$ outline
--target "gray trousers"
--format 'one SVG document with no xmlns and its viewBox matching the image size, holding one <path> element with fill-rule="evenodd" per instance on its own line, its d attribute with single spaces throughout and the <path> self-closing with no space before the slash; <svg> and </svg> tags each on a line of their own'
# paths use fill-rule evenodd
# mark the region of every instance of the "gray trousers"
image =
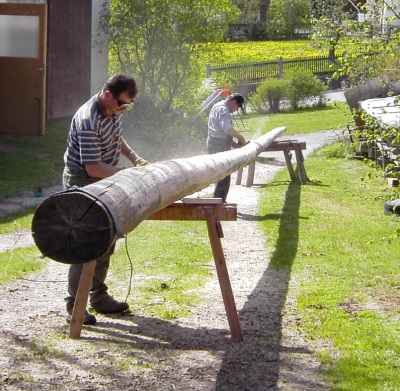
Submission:
<svg viewBox="0 0 400 391">
<path fill-rule="evenodd" d="M 110 252 L 110 253 L 103 257 L 96 260 L 96 265 L 95 272 L 90 293 L 90 302 L 92 305 L 102 300 L 107 294 L 107 287 L 104 282 L 106 278 L 110 262 L 110 257 L 114 249 L 114 247 Z M 96 181 L 92 178 L 88 177 L 84 171 L 77 170 L 72 172 L 72 171 L 64 168 L 63 177 L 63 188 L 66 190 L 74 186 L 82 187 Z M 78 264 L 79 265 L 71 265 L 68 274 L 68 297 L 65 298 L 68 306 L 74 303 L 80 280 L 82 265 Z"/>
<path fill-rule="evenodd" d="M 232 139 L 223 140 L 215 139 L 209 137 L 207 140 L 207 150 L 209 154 L 213 154 L 230 150 L 232 145 Z M 224 178 L 216 183 L 213 196 L 216 198 L 222 198 L 225 203 L 229 191 L 231 178 L 229 175 Z"/>
</svg>

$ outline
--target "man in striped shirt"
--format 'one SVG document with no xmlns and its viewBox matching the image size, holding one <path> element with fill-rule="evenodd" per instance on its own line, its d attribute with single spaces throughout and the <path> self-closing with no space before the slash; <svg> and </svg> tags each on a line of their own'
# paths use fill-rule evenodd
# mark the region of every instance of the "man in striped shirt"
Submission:
<svg viewBox="0 0 400 391">
<path fill-rule="evenodd" d="M 121 169 L 117 167 L 121 154 L 128 158 L 134 166 L 148 164 L 127 143 L 122 136 L 121 125 L 121 117 L 126 108 L 133 103 L 137 93 L 136 81 L 132 78 L 124 75 L 117 75 L 110 78 L 99 93 L 91 98 L 79 108 L 72 119 L 64 160 L 63 184 L 65 189 L 75 186 L 81 187 L 112 175 Z M 120 313 L 128 310 L 128 303 L 117 301 L 108 294 L 105 280 L 109 266 L 110 254 L 100 259 L 97 259 L 90 300 L 91 305 L 98 313 Z M 70 265 L 68 277 L 67 313 L 71 316 L 80 277 L 82 265 Z M 84 324 L 95 324 L 97 319 L 86 311 Z"/>
</svg>

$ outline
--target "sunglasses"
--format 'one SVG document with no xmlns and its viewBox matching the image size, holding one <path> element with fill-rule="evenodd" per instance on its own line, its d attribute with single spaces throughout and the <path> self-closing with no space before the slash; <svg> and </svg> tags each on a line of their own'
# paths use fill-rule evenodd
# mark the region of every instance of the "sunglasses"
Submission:
<svg viewBox="0 0 400 391">
<path fill-rule="evenodd" d="M 128 107 L 132 105 L 133 105 L 134 101 L 132 99 L 130 102 L 126 102 L 115 97 L 114 98 L 116 101 L 118 106 L 121 107 Z"/>
</svg>

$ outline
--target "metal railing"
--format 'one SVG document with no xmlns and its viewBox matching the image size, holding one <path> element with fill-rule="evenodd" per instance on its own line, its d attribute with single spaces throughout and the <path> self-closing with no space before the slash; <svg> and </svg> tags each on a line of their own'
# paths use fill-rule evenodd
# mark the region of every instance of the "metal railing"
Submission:
<svg viewBox="0 0 400 391">
<path fill-rule="evenodd" d="M 337 66 L 337 61 L 340 61 L 340 58 L 333 58 L 326 56 L 321 56 L 317 57 L 303 58 L 288 60 L 284 60 L 280 58 L 274 61 L 259 62 L 235 64 L 206 65 L 206 75 L 208 78 L 217 76 L 222 76 L 227 79 L 254 81 L 271 78 L 281 78 L 287 73 L 299 70 L 303 70 L 317 74 L 333 74 Z"/>
<path fill-rule="evenodd" d="M 329 57 L 331 56 L 314 56 L 316 57 L 299 58 L 287 60 L 280 58 L 273 61 L 211 65 L 206 65 L 206 74 L 207 78 L 217 78 L 221 77 L 226 80 L 257 82 L 267 79 L 274 78 L 283 78 L 285 74 L 297 71 L 303 71 L 310 72 L 318 76 L 332 76 L 337 71 L 339 66 L 343 61 L 343 56 Z M 358 56 L 367 64 L 377 53 L 369 52 L 371 53 L 359 53 Z"/>
</svg>

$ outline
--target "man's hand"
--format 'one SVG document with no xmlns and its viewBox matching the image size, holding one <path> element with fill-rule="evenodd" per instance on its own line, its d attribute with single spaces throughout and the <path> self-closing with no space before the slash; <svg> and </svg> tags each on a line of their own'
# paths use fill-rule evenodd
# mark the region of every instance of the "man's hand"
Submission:
<svg viewBox="0 0 400 391">
<path fill-rule="evenodd" d="M 239 138 L 239 136 L 237 137 L 238 141 L 238 144 L 241 146 L 243 146 L 247 144 L 247 142 L 245 138 L 244 138 L 241 134 Z"/>
<path fill-rule="evenodd" d="M 149 162 L 144 159 L 140 157 L 138 158 L 137 158 L 135 162 L 135 166 L 144 166 L 149 164 Z"/>
</svg>

